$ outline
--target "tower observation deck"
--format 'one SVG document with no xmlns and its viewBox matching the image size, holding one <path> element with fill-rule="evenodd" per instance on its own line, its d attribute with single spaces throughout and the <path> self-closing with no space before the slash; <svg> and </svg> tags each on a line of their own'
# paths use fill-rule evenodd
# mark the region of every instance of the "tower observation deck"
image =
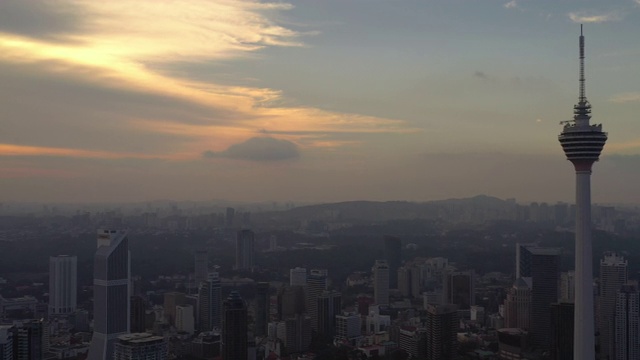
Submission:
<svg viewBox="0 0 640 360">
<path fill-rule="evenodd" d="M 580 74 L 579 101 L 574 107 L 574 115 L 573 120 L 565 121 L 563 131 L 559 136 L 559 140 L 568 160 L 574 164 L 576 171 L 591 171 L 592 164 L 598 160 L 607 139 L 607 134 L 603 132 L 601 124 L 590 124 L 591 114 L 591 104 L 586 100 L 584 61 L 584 38 L 581 25 L 581 34 L 579 39 L 580 49 Z"/>
</svg>

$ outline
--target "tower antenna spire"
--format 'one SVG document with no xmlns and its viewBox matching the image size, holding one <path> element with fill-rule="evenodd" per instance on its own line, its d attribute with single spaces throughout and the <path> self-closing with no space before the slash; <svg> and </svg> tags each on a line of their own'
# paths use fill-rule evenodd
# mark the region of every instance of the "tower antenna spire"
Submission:
<svg viewBox="0 0 640 360">
<path fill-rule="evenodd" d="M 579 83 L 580 81 L 579 96 L 579 103 L 582 105 L 587 102 L 586 98 L 585 75 L 585 67 L 584 63 L 585 53 L 585 44 L 583 32 L 583 26 L 581 23 L 581 33 L 579 39 L 579 48 L 580 70 L 580 76 Z"/>
</svg>

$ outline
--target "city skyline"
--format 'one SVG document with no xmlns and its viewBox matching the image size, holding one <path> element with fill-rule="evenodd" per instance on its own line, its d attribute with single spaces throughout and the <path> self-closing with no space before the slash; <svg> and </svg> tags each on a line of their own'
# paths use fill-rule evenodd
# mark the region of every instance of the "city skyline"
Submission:
<svg viewBox="0 0 640 360">
<path fill-rule="evenodd" d="M 640 131 L 633 126 L 640 104 L 640 93 L 634 60 L 640 49 L 634 38 L 640 24 L 640 4 L 633 0 L 602 2 L 459 1 L 405 2 L 402 7 L 383 2 L 319 2 L 189 1 L 184 7 L 160 6 L 150 1 L 122 1 L 112 5 L 80 0 L 34 3 L 12 0 L 0 3 L 0 75 L 6 85 L 0 92 L 2 134 L 0 138 L 1 198 L 7 201 L 145 201 L 168 198 L 182 200 L 223 198 L 242 201 L 432 200 L 481 194 L 538 201 L 571 200 L 571 176 L 553 137 L 559 130 L 558 122 L 572 117 L 566 104 L 575 103 L 577 64 L 572 45 L 581 22 L 590 38 L 589 96 L 600 121 L 606 122 L 610 138 L 594 179 L 594 202 L 640 202 L 632 186 L 640 177 L 635 169 L 640 159 Z M 105 170 L 118 172 L 118 177 L 102 177 Z"/>
</svg>

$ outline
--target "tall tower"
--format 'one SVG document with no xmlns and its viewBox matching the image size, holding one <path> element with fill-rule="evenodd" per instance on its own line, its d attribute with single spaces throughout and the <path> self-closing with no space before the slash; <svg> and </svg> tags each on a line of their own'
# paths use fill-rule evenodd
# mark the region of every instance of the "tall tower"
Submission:
<svg viewBox="0 0 640 360">
<path fill-rule="evenodd" d="M 130 310 L 129 306 L 130 292 L 130 254 L 128 240 L 126 232 L 113 230 L 98 230 L 97 249 L 95 257 L 94 268 L 94 332 L 89 349 L 88 360 L 111 359 L 114 355 L 114 345 L 117 341 L 118 336 L 128 334 L 130 327 Z"/>
<path fill-rule="evenodd" d="M 64 315 L 72 313 L 76 310 L 77 296 L 77 256 L 58 255 L 50 257 L 49 266 L 49 316 Z"/>
<path fill-rule="evenodd" d="M 198 300 L 199 305 L 198 308 L 198 328 L 201 332 L 210 331 L 220 328 L 221 324 L 222 308 L 222 300 L 221 285 L 219 275 L 216 271 L 208 274 L 208 279 L 200 284 Z"/>
<path fill-rule="evenodd" d="M 591 231 L 592 227 L 590 177 L 593 163 L 598 160 L 607 138 L 607 134 L 603 132 L 600 124 L 590 125 L 591 111 L 591 104 L 586 100 L 584 68 L 584 38 L 581 25 L 581 34 L 579 38 L 580 58 L 579 101 L 574 107 L 574 115 L 573 120 L 565 122 L 563 130 L 559 137 L 560 142 L 568 160 L 573 163 L 576 173 L 576 239 L 575 262 L 575 305 L 574 328 L 574 358 L 588 360 L 595 359 L 595 343 L 593 292 L 592 246 Z"/>
<path fill-rule="evenodd" d="M 614 359 L 615 341 L 615 337 L 614 333 L 615 325 L 616 305 L 618 292 L 623 285 L 627 283 L 628 279 L 628 264 L 624 257 L 618 255 L 612 252 L 606 252 L 603 259 L 600 261 L 599 312 L 597 322 L 597 327 L 600 334 L 600 353 L 604 359 Z"/>
<path fill-rule="evenodd" d="M 389 305 L 389 287 L 390 289 L 389 272 L 390 274 L 389 266 L 386 260 L 376 260 L 374 265 L 372 269 L 374 280 L 374 300 L 375 304 L 380 305 Z"/>
</svg>

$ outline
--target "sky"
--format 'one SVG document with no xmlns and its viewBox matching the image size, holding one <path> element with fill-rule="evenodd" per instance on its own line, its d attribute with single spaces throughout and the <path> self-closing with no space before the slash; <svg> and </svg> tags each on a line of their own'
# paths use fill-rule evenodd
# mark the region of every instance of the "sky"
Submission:
<svg viewBox="0 0 640 360">
<path fill-rule="evenodd" d="M 483 194 L 526 201 L 573 201 L 575 176 L 557 141 L 561 121 L 570 119 L 578 94 L 578 37 L 583 23 L 586 40 L 587 96 L 593 106 L 593 122 L 601 123 L 610 136 L 592 177 L 593 200 L 602 203 L 640 203 L 640 126 L 640 73 L 637 60 L 640 55 L 640 0 L 307 0 L 283 1 L 225 0 L 105 0 L 0 0 L 0 202 L 137 202 L 163 199 L 198 200 L 325 202 L 356 200 L 398 200 L 423 201 Z"/>
</svg>

